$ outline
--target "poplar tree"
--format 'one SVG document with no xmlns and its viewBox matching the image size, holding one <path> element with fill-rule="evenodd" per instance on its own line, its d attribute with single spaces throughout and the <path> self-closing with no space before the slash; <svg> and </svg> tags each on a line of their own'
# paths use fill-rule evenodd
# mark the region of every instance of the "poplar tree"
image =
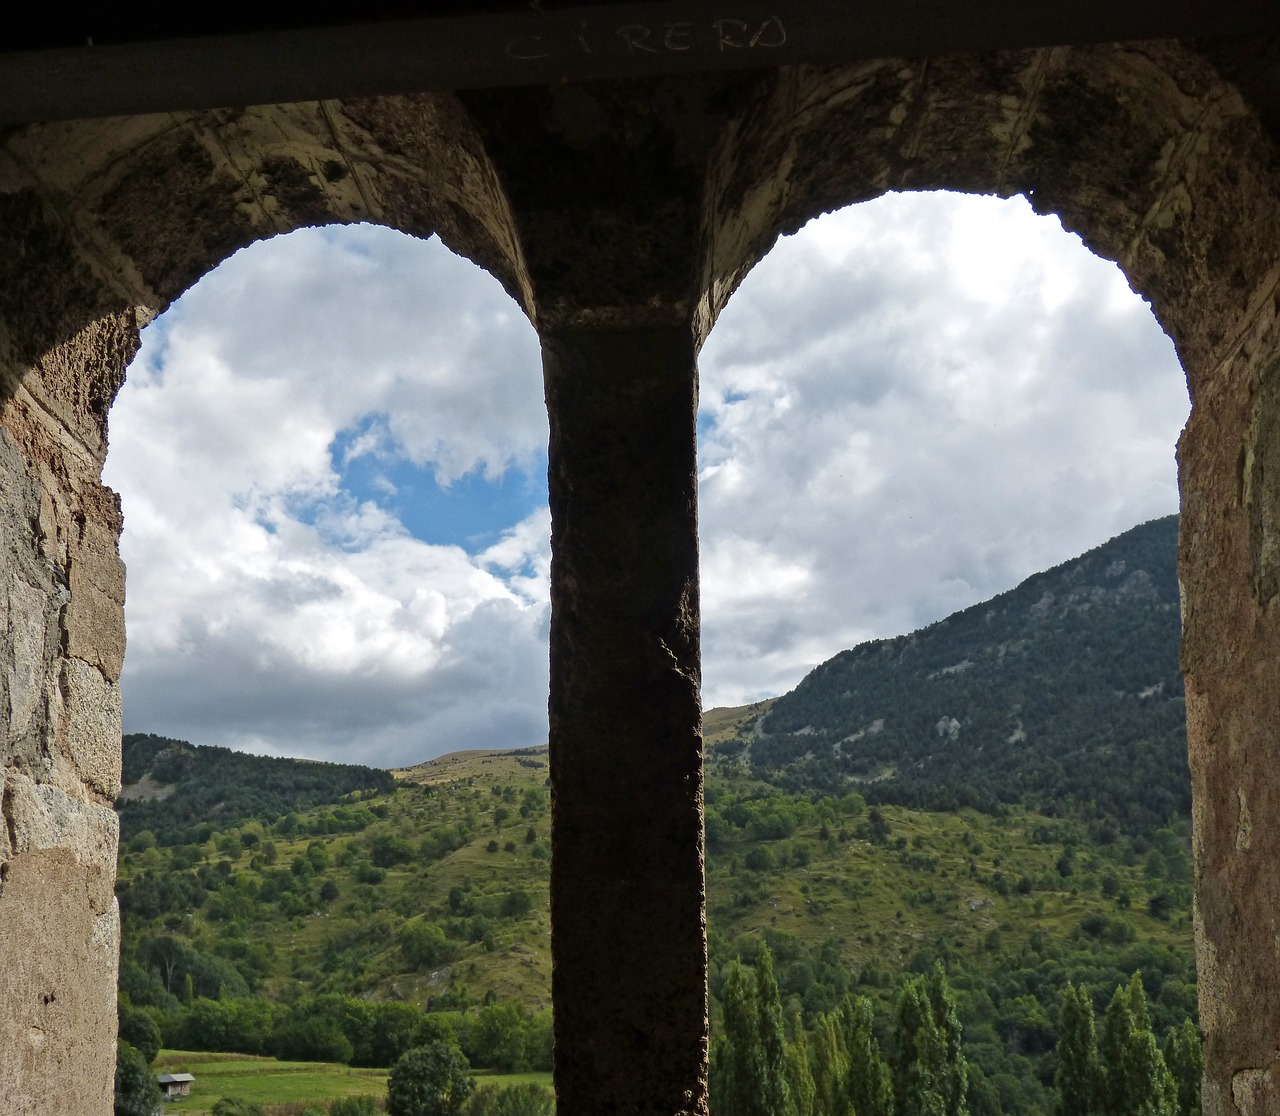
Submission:
<svg viewBox="0 0 1280 1116">
<path fill-rule="evenodd" d="M 1084 987 L 1068 983 L 1062 991 L 1059 1036 L 1057 1047 L 1059 1062 L 1055 1077 L 1058 1099 L 1057 1116 L 1103 1116 L 1099 1060 L 1092 1003 Z"/>
<path fill-rule="evenodd" d="M 793 1116 L 819 1116 L 816 1106 L 816 1087 L 810 1064 L 808 1043 L 800 1015 L 797 1011 L 791 1022 L 791 1039 L 786 1045 L 784 1059 L 785 1075 Z M 831 1116 L 825 1111 L 821 1111 L 820 1116 Z"/>
<path fill-rule="evenodd" d="M 1127 986 L 1118 986 L 1104 1018 L 1100 1050 L 1103 1082 L 1103 1116 L 1175 1116 L 1177 1103 L 1175 1086 L 1151 1029 L 1151 1022 L 1139 973 L 1135 973 Z"/>
<path fill-rule="evenodd" d="M 750 1116 L 754 1111 L 753 1098 L 759 1095 L 763 1070 L 759 1049 L 755 983 L 736 959 L 731 965 L 726 979 L 722 996 L 722 1034 L 717 1037 L 713 1051 L 711 1071 L 711 1105 L 716 1116 Z"/>
<path fill-rule="evenodd" d="M 894 1084 L 897 1116 L 968 1116 L 967 1093 L 967 1065 L 962 1048 L 962 1032 L 955 1001 L 939 962 L 930 977 L 916 976 L 907 981 L 900 992 L 895 1033 Z"/>
<path fill-rule="evenodd" d="M 772 958 L 767 946 L 762 946 L 753 979 L 736 960 L 729 969 L 722 998 L 723 1032 L 715 1043 L 711 1076 L 711 1103 L 716 1116 L 798 1116 L 789 1083 L 788 1048 Z"/>
<path fill-rule="evenodd" d="M 941 1073 L 945 1056 L 945 1043 L 936 1022 L 923 977 L 913 977 L 905 983 L 899 994 L 895 1031 L 894 1070 L 894 1084 L 897 1116 L 948 1116 Z"/>
<path fill-rule="evenodd" d="M 759 1116 L 796 1116 L 786 1071 L 786 1042 L 779 991 L 775 976 L 771 952 L 766 945 L 762 945 L 755 970 L 759 1049 L 762 1066 L 762 1074 Z"/>
<path fill-rule="evenodd" d="M 958 1007 L 941 962 L 936 962 L 927 986 L 928 997 L 943 1046 L 943 1061 L 939 1069 L 939 1086 L 948 1116 L 968 1116 L 967 1094 L 968 1090 L 968 1066 L 963 1050 L 963 1029 L 959 1018 Z"/>
<path fill-rule="evenodd" d="M 856 999 L 847 998 L 840 1012 L 840 1019 L 848 1065 L 841 1090 L 846 1106 L 838 1111 L 850 1112 L 855 1116 L 894 1116 L 895 1107 L 891 1072 L 873 1032 L 873 1009 L 870 999 L 860 997 Z"/>
<path fill-rule="evenodd" d="M 1203 1053 L 1201 1037 L 1197 1026 L 1188 1018 L 1181 1026 L 1171 1029 L 1166 1039 L 1163 1052 L 1166 1064 L 1175 1085 L 1177 1116 L 1201 1116 L 1201 1083 L 1203 1072 Z"/>
<path fill-rule="evenodd" d="M 849 1066 L 848 1054 L 837 1018 L 824 1014 L 816 1022 L 810 1045 L 810 1056 L 815 1092 L 814 1108 L 816 1112 L 828 1116 L 840 1116 L 844 1108 L 843 1085 Z"/>
</svg>

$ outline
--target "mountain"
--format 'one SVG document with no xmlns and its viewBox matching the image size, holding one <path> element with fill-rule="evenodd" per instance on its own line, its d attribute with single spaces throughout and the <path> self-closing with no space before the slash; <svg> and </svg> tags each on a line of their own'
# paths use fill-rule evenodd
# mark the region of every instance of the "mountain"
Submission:
<svg viewBox="0 0 1280 1116">
<path fill-rule="evenodd" d="M 215 829 L 225 829 L 252 818 L 269 824 L 288 812 L 334 803 L 355 791 L 386 792 L 394 787 L 394 778 L 386 771 L 362 766 L 253 755 L 221 747 L 200 745 L 152 734 L 130 734 L 123 736 L 122 791 L 117 803 L 123 841 L 147 830 L 161 846 L 205 841 Z"/>
<path fill-rule="evenodd" d="M 1177 516 L 1142 524 L 1077 558 L 1030 578 L 1014 589 L 907 636 L 864 643 L 821 664 L 747 729 L 717 747 L 748 759 L 755 774 L 790 790 L 829 793 L 856 788 L 869 801 L 947 810 L 970 806 L 991 813 L 1016 802 L 1049 814 L 1068 812 L 1096 820 L 1100 832 L 1144 832 L 1190 814 L 1190 786 L 1185 753 L 1185 705 L 1179 667 L 1180 612 L 1176 567 Z"/>
<path fill-rule="evenodd" d="M 960 1005 L 974 1116 L 1053 1113 L 1059 993 L 1070 979 L 1102 1010 L 1115 988 L 1139 970 L 1159 1035 L 1195 1013 L 1191 854 L 1174 568 L 1176 519 L 1144 525 L 999 597 L 907 637 L 869 643 L 834 657 L 781 699 L 707 713 L 706 874 L 712 1028 L 720 1028 L 723 990 L 736 961 L 751 963 L 769 945 L 786 1016 L 812 1029 L 850 993 L 872 999 L 878 1036 L 890 1034 L 900 978 L 944 962 Z M 453 1030 L 475 1067 L 546 1067 L 550 1056 L 550 812 L 545 749 L 458 753 L 396 772 L 250 756 L 158 737 L 126 737 L 120 868 L 122 1021 L 145 1013 L 168 1046 L 386 1066 L 419 1035 Z"/>
</svg>

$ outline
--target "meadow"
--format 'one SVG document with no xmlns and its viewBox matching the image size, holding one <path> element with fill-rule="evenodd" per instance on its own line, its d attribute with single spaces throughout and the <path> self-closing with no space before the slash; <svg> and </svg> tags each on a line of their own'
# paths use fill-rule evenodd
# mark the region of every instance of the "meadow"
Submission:
<svg viewBox="0 0 1280 1116">
<path fill-rule="evenodd" d="M 233 1097 L 262 1106 L 267 1116 L 298 1116 L 306 1108 L 341 1098 L 364 1095 L 375 1097 L 380 1112 L 385 1101 L 387 1070 L 354 1068 L 340 1063 L 294 1062 L 249 1055 L 170 1050 L 162 1050 L 153 1064 L 154 1073 L 190 1073 L 196 1078 L 190 1096 L 165 1103 L 167 1116 L 210 1116 L 213 1104 L 222 1097 Z M 551 1089 L 550 1073 L 495 1074 L 479 1070 L 475 1075 L 477 1085 L 510 1085 L 532 1081 Z"/>
</svg>

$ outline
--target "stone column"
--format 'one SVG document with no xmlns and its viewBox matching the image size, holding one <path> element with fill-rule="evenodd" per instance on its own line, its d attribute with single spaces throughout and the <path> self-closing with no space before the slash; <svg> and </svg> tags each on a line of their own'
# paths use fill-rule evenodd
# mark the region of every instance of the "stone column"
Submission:
<svg viewBox="0 0 1280 1116">
<path fill-rule="evenodd" d="M 1189 755 L 1193 782 L 1195 859 L 1197 875 L 1196 936 L 1201 1026 L 1207 1038 L 1203 1109 L 1206 1116 L 1267 1116 L 1280 1111 L 1280 808 L 1280 586 L 1280 352 L 1272 340 L 1255 361 L 1241 361 L 1237 376 L 1220 378 L 1212 391 L 1200 390 L 1179 447 L 1183 508 L 1180 549 Z"/>
<path fill-rule="evenodd" d="M 549 473 L 553 549 L 550 720 L 553 838 L 551 901 L 558 1111 L 563 1115 L 706 1113 L 707 1032 L 695 435 L 696 351 L 690 326 L 606 330 L 553 328 L 541 335 L 551 435 Z"/>
<path fill-rule="evenodd" d="M 0 333 L 8 326 L 18 338 L 17 358 L 0 365 L 0 1110 L 7 1116 L 104 1116 L 112 1110 L 119 914 L 113 892 L 119 824 L 110 804 L 119 791 L 124 571 L 116 551 L 121 519 L 118 500 L 99 480 L 105 449 L 105 412 L 137 343 L 136 321 L 131 310 L 103 316 L 32 356 L 22 350 L 31 320 L 0 316 Z M 31 318 L 68 305 L 31 298 Z M 61 263 L 74 276 L 74 259 L 51 258 L 49 270 Z"/>
</svg>

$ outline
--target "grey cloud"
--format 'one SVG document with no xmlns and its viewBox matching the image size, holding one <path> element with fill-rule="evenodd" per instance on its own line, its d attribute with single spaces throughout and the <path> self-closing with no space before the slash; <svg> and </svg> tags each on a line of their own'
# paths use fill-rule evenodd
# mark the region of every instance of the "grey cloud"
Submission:
<svg viewBox="0 0 1280 1116">
<path fill-rule="evenodd" d="M 768 275 L 769 258 L 746 280 L 703 351 L 707 405 L 717 420 L 705 439 L 701 510 L 707 569 L 714 580 L 716 548 L 729 538 L 751 541 L 774 560 L 805 568 L 810 575 L 800 589 L 716 607 L 717 585 L 704 582 L 704 678 L 709 703 L 758 697 L 793 684 L 809 666 L 857 640 L 907 631 L 989 596 L 1140 521 L 1176 509 L 1173 445 L 1187 406 L 1173 349 L 1135 298 L 1117 309 L 1115 273 L 1059 232 L 1043 279 L 1028 269 L 996 276 L 992 292 L 962 278 L 944 258 L 952 224 L 973 212 L 947 199 L 894 200 L 898 212 L 918 204 L 923 215 L 912 227 L 939 243 L 938 266 L 901 267 L 892 249 L 903 236 L 876 228 L 873 209 L 838 214 L 834 221 L 869 221 L 850 239 L 867 250 L 846 256 L 797 251 L 786 275 Z M 770 627 L 767 617 L 786 613 L 787 627 Z"/>
<path fill-rule="evenodd" d="M 546 613 L 525 613 L 504 602 L 489 602 L 453 630 L 450 651 L 436 669 L 406 676 L 387 670 L 357 673 L 306 668 L 293 656 L 246 628 L 203 634 L 175 654 L 148 654 L 129 661 L 125 683 L 125 729 L 174 735 L 200 743 L 260 748 L 312 758 L 391 766 L 415 763 L 445 751 L 463 748 L 526 746 L 546 740 Z"/>
<path fill-rule="evenodd" d="M 1173 443 L 1187 406 L 1173 349 L 1138 303 L 1117 301 L 1115 279 L 1065 234 L 1033 223 L 1025 204 L 933 196 L 889 199 L 823 220 L 779 248 L 747 277 L 704 349 L 701 523 L 704 564 L 704 699 L 707 706 L 782 693 L 820 660 L 863 639 L 906 632 L 997 592 L 1142 520 L 1176 509 Z M 349 423 L 372 409 L 387 414 L 395 451 L 435 465 L 444 480 L 472 466 L 496 472 L 546 444 L 536 341 L 513 302 L 479 269 L 379 230 L 344 230 L 266 244 L 194 288 L 167 329 L 173 353 L 213 355 L 281 415 L 221 415 L 226 431 L 209 432 L 211 402 L 188 385 L 188 412 L 169 419 L 171 463 L 190 448 L 248 463 L 255 438 L 288 442 L 270 463 L 271 486 L 287 483 L 292 450 L 310 447 L 312 470 L 296 482 L 304 498 L 325 498 L 324 423 Z M 125 673 L 128 726 L 217 743 L 387 764 L 414 762 L 452 748 L 535 744 L 546 738 L 545 522 L 528 523 L 478 561 L 496 583 L 481 587 L 459 566 L 401 555 L 394 570 L 342 566 L 359 584 L 342 619 L 356 625 L 360 599 L 423 626 L 421 665 L 392 638 L 360 648 L 359 670 L 321 655 L 322 669 L 272 635 L 306 640 L 299 616 L 346 597 L 303 530 L 304 560 L 289 564 L 290 526 L 275 512 L 280 553 L 250 592 L 270 603 L 257 620 L 211 589 L 190 589 L 177 641 L 136 632 Z M 171 552 L 139 543 L 130 593 L 152 561 L 158 584 L 189 592 L 163 573 Z M 125 492 L 144 523 L 164 514 Z M 417 614 L 417 587 L 446 599 Z M 304 430 L 284 430 L 288 409 L 309 416 Z M 258 495 L 274 508 L 286 503 L 275 488 Z M 133 606 L 159 626 L 164 609 Z M 120 425 L 145 441 L 147 426 Z"/>
<path fill-rule="evenodd" d="M 241 383 L 291 377 L 314 405 L 338 410 L 356 400 L 377 399 L 408 456 L 419 464 L 434 463 L 447 480 L 480 465 L 491 474 L 501 473 L 509 459 L 528 461 L 546 441 L 538 347 L 531 325 L 492 277 L 434 243 L 417 241 L 382 228 L 364 226 L 339 230 L 307 230 L 244 250 L 199 283 L 171 311 L 170 335 L 179 323 L 232 369 Z"/>
</svg>

